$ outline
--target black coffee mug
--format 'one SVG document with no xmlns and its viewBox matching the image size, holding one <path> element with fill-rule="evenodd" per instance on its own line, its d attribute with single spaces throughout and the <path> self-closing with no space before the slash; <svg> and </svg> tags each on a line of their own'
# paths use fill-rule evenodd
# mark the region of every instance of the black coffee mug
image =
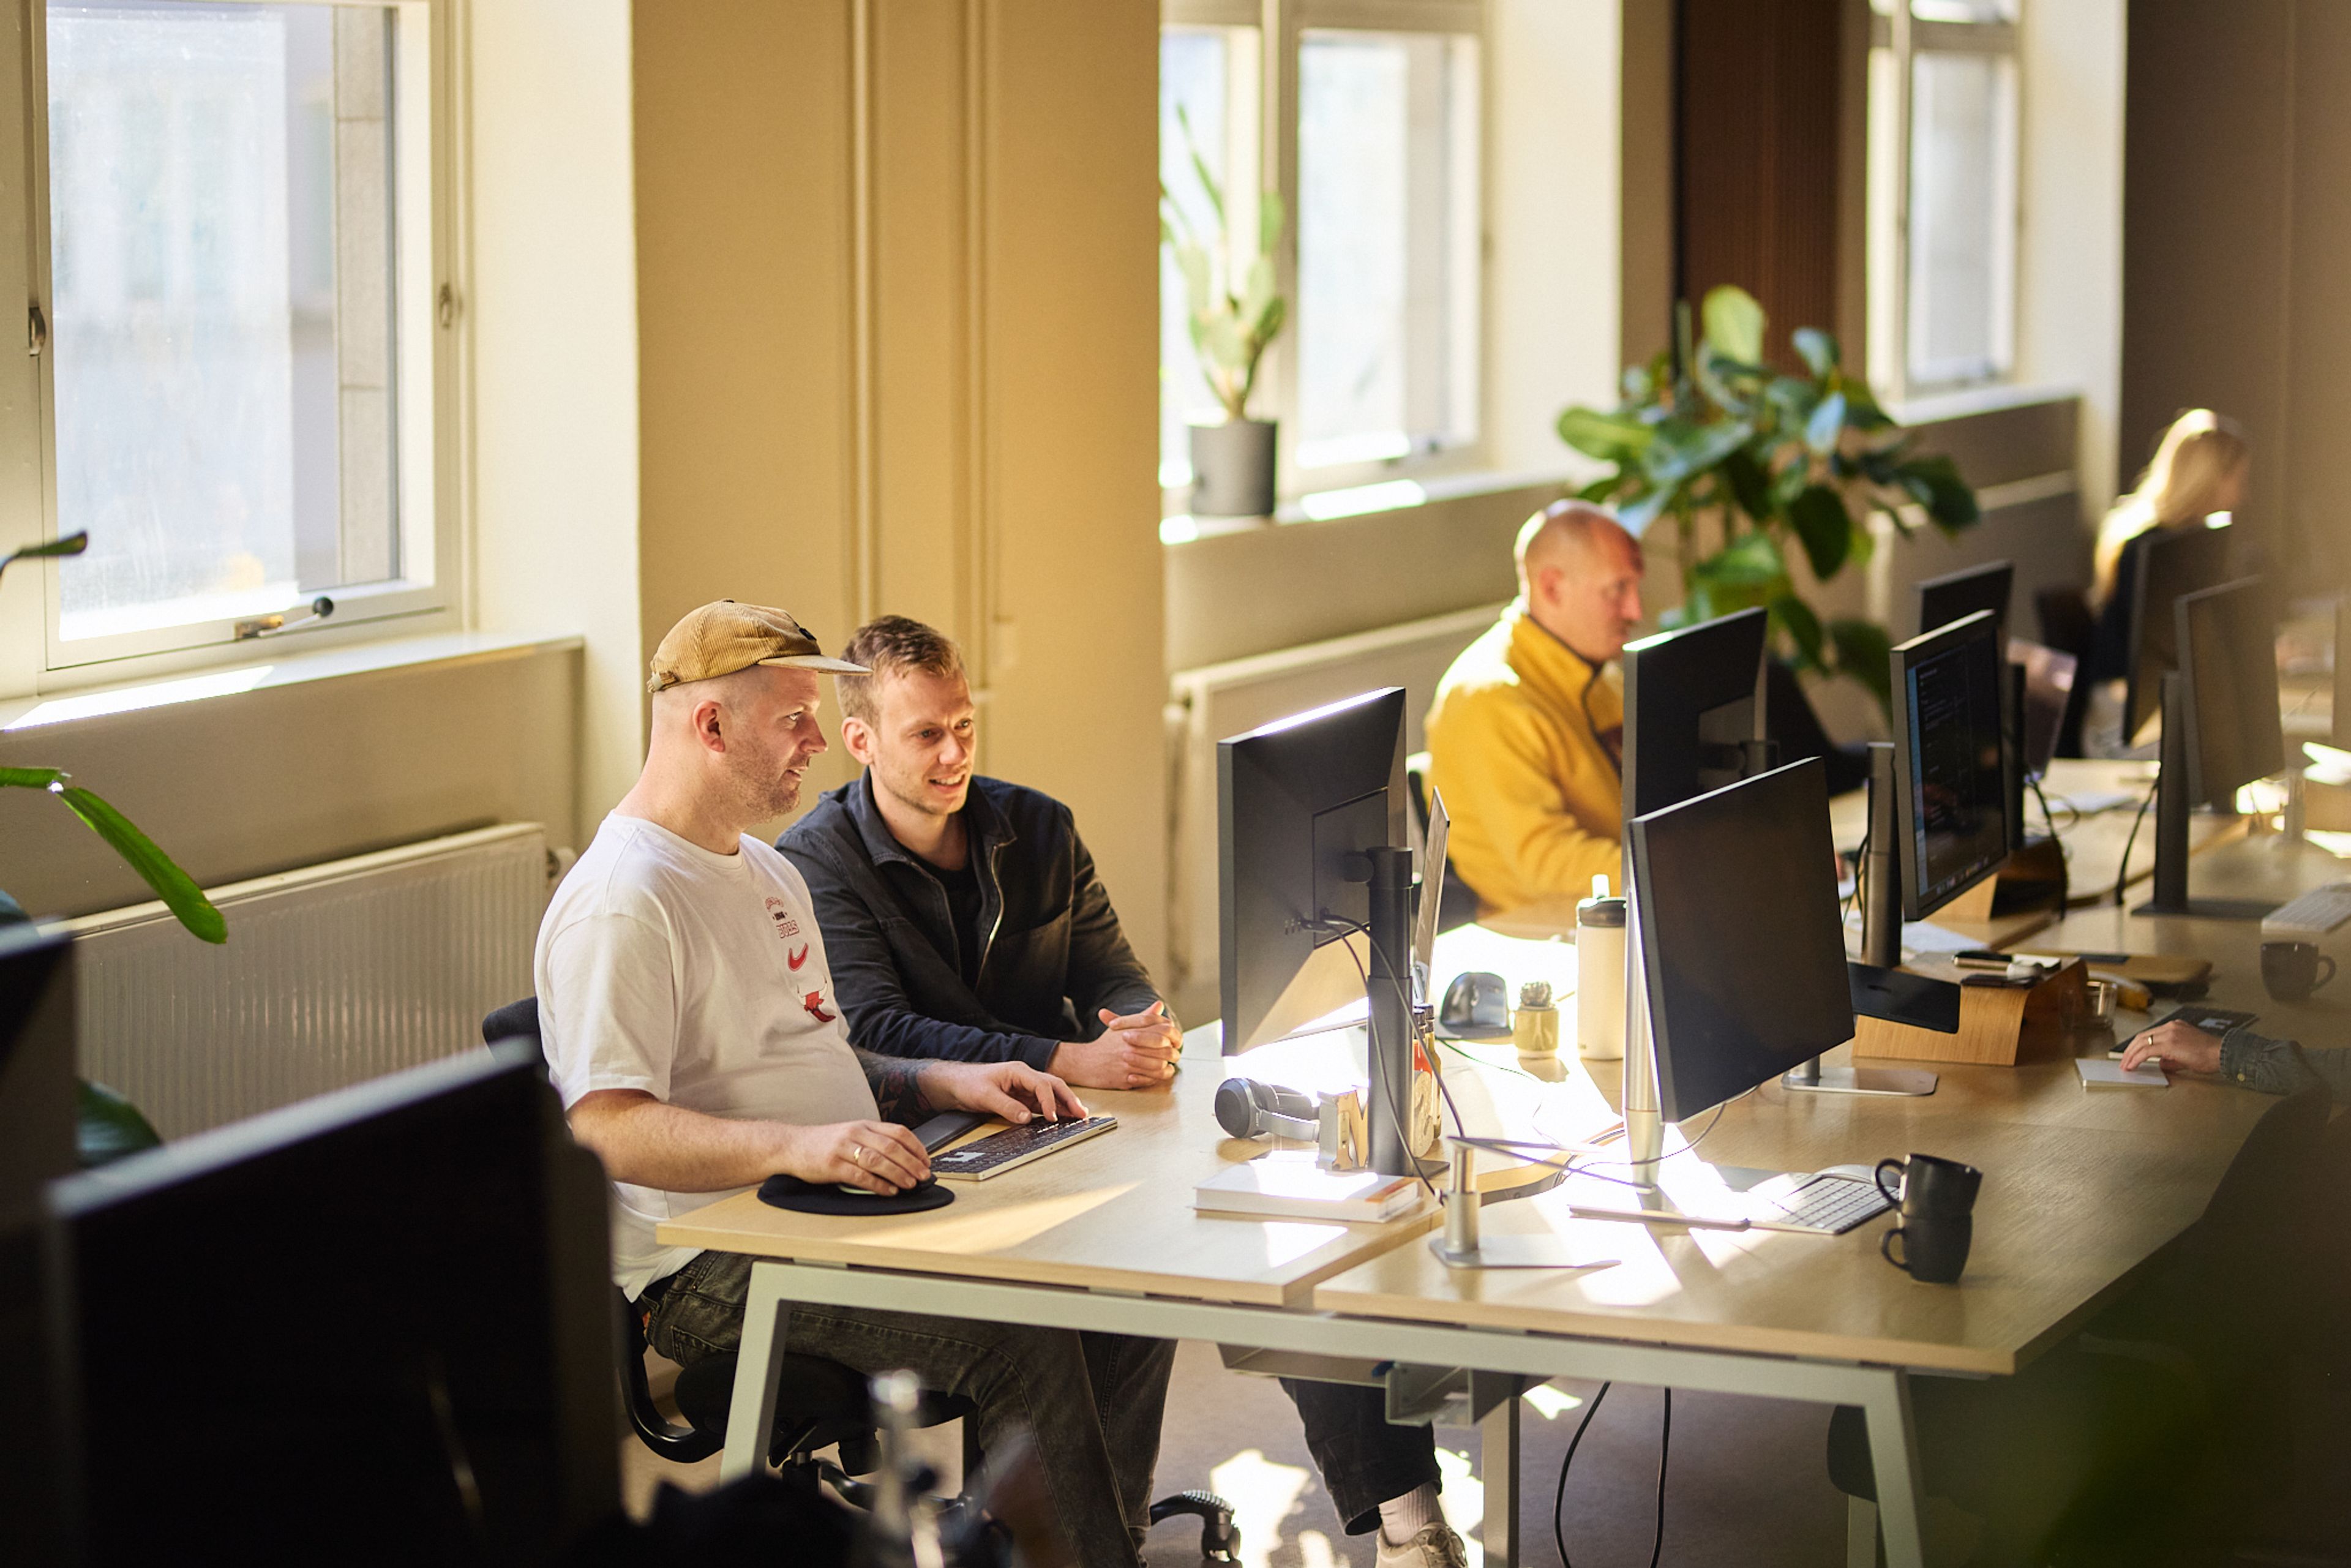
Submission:
<svg viewBox="0 0 2351 1568">
<path fill-rule="evenodd" d="M 1970 1214 L 1981 1182 L 1981 1171 L 1964 1163 L 1916 1152 L 1906 1160 L 1888 1158 L 1879 1162 L 1873 1176 L 1882 1195 L 1900 1207 L 1905 1218 L 1927 1214 L 1954 1214 L 1963 1217 Z M 1897 1186 L 1888 1186 L 1886 1178 L 1889 1168 L 1901 1174 Z"/>
<path fill-rule="evenodd" d="M 1895 1266 L 1925 1282 L 1954 1282 L 1963 1270 L 1971 1245 L 1973 1206 L 1980 1187 L 1981 1171 L 1960 1162 L 1916 1152 L 1906 1160 L 1889 1158 L 1879 1162 L 1873 1176 L 1882 1194 L 1900 1206 L 1903 1223 L 1881 1236 L 1881 1254 Z M 1901 1173 L 1898 1186 L 1886 1186 L 1888 1169 Z M 1897 1237 L 1901 1243 L 1899 1258 L 1895 1249 Z"/>
<path fill-rule="evenodd" d="M 1968 1213 L 1941 1212 L 1906 1216 L 1902 1224 L 1881 1236 L 1881 1252 L 1886 1260 L 1922 1282 L 1955 1283 L 1963 1270 L 1971 1244 L 1972 1217 Z M 1896 1256 L 1895 1243 L 1901 1242 L 1901 1256 Z"/>
<path fill-rule="evenodd" d="M 2296 1003 L 2330 981 L 2337 971 L 2335 959 L 2320 953 L 2313 943 L 2289 940 L 2265 941 L 2262 946 L 2262 970 L 2264 986 L 2272 998 Z"/>
</svg>

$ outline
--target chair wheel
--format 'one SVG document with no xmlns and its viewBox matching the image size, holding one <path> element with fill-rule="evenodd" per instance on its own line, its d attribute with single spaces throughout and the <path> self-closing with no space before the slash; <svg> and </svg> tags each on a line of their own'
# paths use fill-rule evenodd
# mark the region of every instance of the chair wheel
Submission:
<svg viewBox="0 0 2351 1568">
<path fill-rule="evenodd" d="M 1209 1491 L 1192 1490 L 1165 1498 L 1152 1504 L 1148 1520 L 1155 1525 L 1167 1518 L 1179 1515 L 1194 1515 L 1202 1521 L 1200 1553 L 1204 1561 L 1220 1563 L 1238 1563 L 1239 1540 L 1230 1502 Z"/>
</svg>

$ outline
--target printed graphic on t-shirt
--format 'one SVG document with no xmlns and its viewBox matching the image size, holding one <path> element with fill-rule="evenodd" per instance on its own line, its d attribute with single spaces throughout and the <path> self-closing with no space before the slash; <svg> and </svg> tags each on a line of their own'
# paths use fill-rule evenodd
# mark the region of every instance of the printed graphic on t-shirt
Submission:
<svg viewBox="0 0 2351 1568">
<path fill-rule="evenodd" d="M 803 1007 L 819 1023 L 828 1023 L 834 1020 L 837 1015 L 826 1010 L 821 989 L 809 991 L 804 997 Z"/>
<path fill-rule="evenodd" d="M 799 935 L 799 926 L 789 907 L 782 900 L 770 896 L 764 901 L 766 910 L 780 938 L 789 940 Z M 799 967 L 796 961 L 791 967 Z"/>
<path fill-rule="evenodd" d="M 803 967 L 809 956 L 810 948 L 805 944 L 796 950 L 789 950 L 787 956 L 788 968 L 796 972 Z"/>
</svg>

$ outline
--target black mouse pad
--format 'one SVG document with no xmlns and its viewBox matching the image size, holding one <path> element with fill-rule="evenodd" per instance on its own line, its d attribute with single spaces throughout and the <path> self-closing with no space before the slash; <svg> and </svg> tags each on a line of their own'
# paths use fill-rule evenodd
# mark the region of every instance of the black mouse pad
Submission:
<svg viewBox="0 0 2351 1568">
<path fill-rule="evenodd" d="M 945 1207 L 956 1197 L 950 1187 L 935 1180 L 892 1196 L 847 1194 L 831 1184 L 811 1184 L 787 1175 L 769 1176 L 757 1191 L 760 1201 L 783 1209 L 817 1214 L 892 1216 L 922 1212 Z"/>
</svg>

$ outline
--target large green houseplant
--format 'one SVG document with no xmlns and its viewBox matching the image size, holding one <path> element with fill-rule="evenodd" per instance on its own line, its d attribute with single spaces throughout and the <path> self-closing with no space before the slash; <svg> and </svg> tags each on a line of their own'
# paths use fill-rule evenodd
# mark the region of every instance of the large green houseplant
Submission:
<svg viewBox="0 0 2351 1568">
<path fill-rule="evenodd" d="M 1663 517 L 1675 524 L 1685 599 L 1662 617 L 1667 629 L 1761 605 L 1769 612 L 1776 650 L 1798 669 L 1858 681 L 1886 707 L 1889 698 L 1888 637 L 1884 628 L 1860 618 L 1823 619 L 1803 598 L 1790 565 L 1800 553 L 1813 580 L 1825 584 L 1849 565 L 1865 565 L 1875 546 L 1869 517 L 1882 511 L 1903 536 L 1918 526 L 1906 508 L 1915 504 L 1933 528 L 1954 536 L 1980 520 L 1977 499 L 1949 456 L 1917 453 L 1859 377 L 1844 368 L 1835 338 L 1811 327 L 1792 334 L 1805 373 L 1787 374 L 1764 363 L 1765 313 L 1747 292 L 1727 285 L 1708 292 L 1701 308 L 1702 334 L 1692 343 L 1687 308 L 1679 314 L 1678 350 L 1624 372 L 1624 400 L 1614 409 L 1571 407 L 1559 417 L 1558 433 L 1569 445 L 1612 466 L 1580 493 L 1587 499 L 1612 503 L 1626 528 L 1638 536 Z"/>
<path fill-rule="evenodd" d="M 203 941 L 216 944 L 226 942 L 225 920 L 195 883 L 136 825 L 95 792 L 69 782 L 70 775 L 58 768 L 0 767 L 0 787 L 36 789 L 49 795 L 99 835 L 143 880 L 187 930 Z M 78 1154 L 84 1166 L 97 1166 L 161 1142 L 153 1128 L 131 1103 L 114 1091 L 84 1080 L 79 1086 Z M 79 554 L 87 546 L 87 534 L 78 533 L 0 558 L 0 574 L 19 559 Z M 14 898 L 0 891 L 0 925 L 26 923 L 30 917 Z"/>
<path fill-rule="evenodd" d="M 1228 213 L 1226 193 L 1195 144 L 1186 112 L 1179 106 L 1177 115 L 1194 174 L 1216 222 L 1215 231 L 1204 234 L 1162 181 L 1160 195 L 1162 237 L 1185 283 L 1187 329 L 1202 374 L 1226 416 L 1222 424 L 1190 427 L 1195 513 L 1211 516 L 1264 516 L 1274 505 L 1276 426 L 1273 422 L 1252 419 L 1246 413 L 1263 355 L 1286 321 L 1286 300 L 1277 292 L 1274 259 L 1285 222 L 1284 204 L 1277 192 L 1264 192 L 1257 205 L 1254 250 L 1244 265 L 1233 242 L 1234 215 Z"/>
</svg>

